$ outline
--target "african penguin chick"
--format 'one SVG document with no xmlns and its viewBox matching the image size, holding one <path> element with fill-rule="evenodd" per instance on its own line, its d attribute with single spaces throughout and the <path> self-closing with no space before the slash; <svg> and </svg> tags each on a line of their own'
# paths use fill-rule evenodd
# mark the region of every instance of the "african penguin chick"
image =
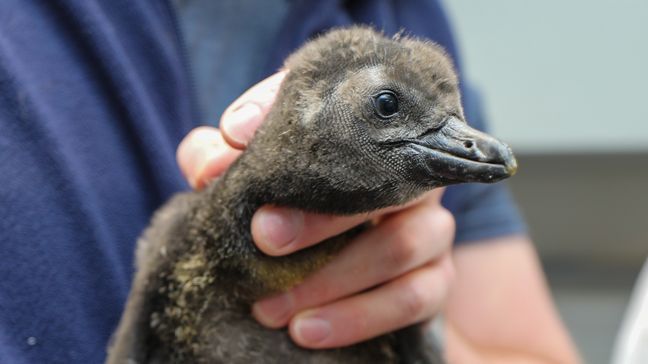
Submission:
<svg viewBox="0 0 648 364">
<path fill-rule="evenodd" d="M 272 110 L 247 149 L 228 171 L 202 191 L 179 194 L 158 211 L 137 246 L 137 272 L 125 311 L 109 349 L 109 363 L 441 363 L 439 352 L 428 345 L 418 325 L 351 346 L 332 350 L 309 350 L 295 346 L 285 331 L 264 328 L 250 316 L 251 303 L 262 297 L 288 289 L 325 263 L 365 227 L 359 227 L 310 248 L 285 257 L 269 257 L 254 247 L 249 226 L 253 213 L 264 203 L 329 214 L 356 214 L 405 203 L 435 187 L 464 182 L 494 182 L 513 175 L 517 166 L 509 146 L 466 125 L 460 101 L 457 77 L 445 52 L 435 43 L 404 37 L 388 38 L 368 28 L 351 28 L 332 31 L 306 44 L 286 60 L 285 67 L 290 70 L 281 87 Z"/>
</svg>

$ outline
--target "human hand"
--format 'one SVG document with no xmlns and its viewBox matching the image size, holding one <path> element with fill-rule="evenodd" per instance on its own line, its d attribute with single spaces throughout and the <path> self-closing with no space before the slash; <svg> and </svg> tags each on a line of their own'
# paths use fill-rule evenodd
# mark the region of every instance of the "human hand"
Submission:
<svg viewBox="0 0 648 364">
<path fill-rule="evenodd" d="M 252 218 L 252 234 L 257 247 L 267 254 L 275 256 L 286 255 L 315 244 L 370 219 L 375 222 L 371 229 L 365 231 L 328 264 L 285 293 L 259 301 L 253 307 L 253 314 L 260 323 L 270 328 L 278 328 L 288 325 L 291 337 L 299 345 L 310 348 L 328 348 L 345 346 L 431 318 L 438 312 L 445 299 L 454 274 L 450 251 L 454 233 L 454 221 L 450 213 L 440 205 L 442 190 L 435 190 L 407 206 L 386 209 L 368 214 L 349 216 L 320 215 L 274 206 L 262 206 Z M 198 127 L 186 137 L 178 148 L 177 157 L 179 165 L 192 186 L 197 189 L 203 188 L 208 181 L 223 173 L 242 151 L 269 111 L 285 72 L 280 72 L 261 82 L 246 92 L 226 110 L 221 119 L 221 130 L 210 127 Z"/>
</svg>

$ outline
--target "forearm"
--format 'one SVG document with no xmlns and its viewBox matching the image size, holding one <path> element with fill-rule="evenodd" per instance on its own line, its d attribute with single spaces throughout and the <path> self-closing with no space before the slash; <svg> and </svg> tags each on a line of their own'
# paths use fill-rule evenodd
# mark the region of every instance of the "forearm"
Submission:
<svg viewBox="0 0 648 364">
<path fill-rule="evenodd" d="M 556 353 L 551 355 L 545 356 L 539 353 L 531 353 L 518 350 L 514 348 L 496 348 L 488 347 L 483 344 L 472 342 L 463 337 L 449 322 L 445 327 L 446 340 L 447 344 L 447 357 L 449 363 L 502 364 L 538 364 L 561 363 L 577 363 L 577 360 L 571 360 L 566 359 L 562 360 L 556 358 L 566 356 L 566 355 Z"/>
<path fill-rule="evenodd" d="M 450 363 L 580 363 L 579 358 L 554 306 L 533 246 L 526 237 L 514 236 L 460 247 L 455 250 L 455 261 L 457 276 L 445 310 L 447 353 Z"/>
</svg>

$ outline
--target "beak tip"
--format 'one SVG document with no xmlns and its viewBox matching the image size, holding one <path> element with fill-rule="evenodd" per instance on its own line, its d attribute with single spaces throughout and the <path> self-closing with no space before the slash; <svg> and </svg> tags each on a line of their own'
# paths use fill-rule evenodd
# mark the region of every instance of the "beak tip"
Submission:
<svg viewBox="0 0 648 364">
<path fill-rule="evenodd" d="M 512 157 L 506 164 L 506 170 L 510 177 L 516 174 L 518 169 L 518 165 L 515 157 Z"/>
<path fill-rule="evenodd" d="M 511 148 L 506 144 L 500 142 L 500 147 L 497 154 L 499 154 L 499 159 L 502 163 L 504 167 L 507 174 L 507 178 L 515 175 L 518 169 L 518 164 L 515 156 Z"/>
</svg>

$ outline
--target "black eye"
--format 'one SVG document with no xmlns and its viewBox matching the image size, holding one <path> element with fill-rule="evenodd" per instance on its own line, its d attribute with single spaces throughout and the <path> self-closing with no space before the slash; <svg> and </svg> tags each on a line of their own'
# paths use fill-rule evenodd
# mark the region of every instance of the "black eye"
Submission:
<svg viewBox="0 0 648 364">
<path fill-rule="evenodd" d="M 389 91 L 384 91 L 375 96 L 374 101 L 374 107 L 378 115 L 383 118 L 388 118 L 396 114 L 399 110 L 398 100 L 396 96 L 393 92 Z"/>
</svg>

